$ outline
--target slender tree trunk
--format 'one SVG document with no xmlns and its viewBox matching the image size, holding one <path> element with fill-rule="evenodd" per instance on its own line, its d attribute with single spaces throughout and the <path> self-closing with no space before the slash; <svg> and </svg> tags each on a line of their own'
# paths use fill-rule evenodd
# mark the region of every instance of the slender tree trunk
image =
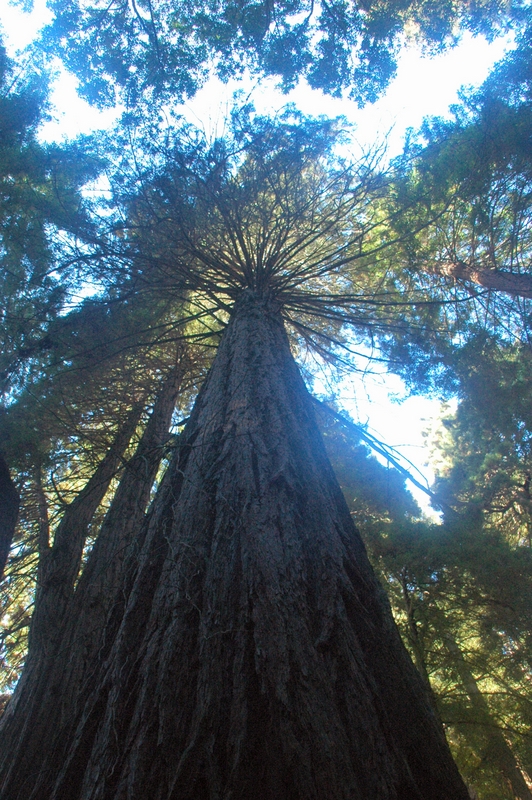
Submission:
<svg viewBox="0 0 532 800">
<path fill-rule="evenodd" d="M 121 480 L 76 589 L 76 603 L 80 606 L 91 607 L 92 625 L 96 616 L 102 616 L 95 611 L 96 606 L 104 607 L 103 619 L 106 615 L 107 609 L 122 581 L 124 564 L 146 513 L 152 487 L 162 459 L 164 445 L 167 440 L 172 417 L 183 376 L 183 366 L 179 362 L 165 380 L 134 455 L 126 465 Z"/>
<path fill-rule="evenodd" d="M 50 546 L 50 525 L 48 504 L 42 481 L 42 466 L 39 464 L 36 468 L 33 475 L 33 487 L 35 495 L 35 501 L 37 513 L 38 529 L 38 535 L 37 548 L 39 559 L 39 567 L 45 562 Z M 37 582 L 41 583 L 42 577 L 38 574 Z"/>
<path fill-rule="evenodd" d="M 400 575 L 403 599 L 407 620 L 407 635 L 413 656 L 413 660 L 423 680 L 427 694 L 428 699 L 440 724 L 442 723 L 441 717 L 439 711 L 436 698 L 434 694 L 426 664 L 425 655 L 419 634 L 417 622 L 415 618 L 414 609 L 411 593 L 408 586 L 408 572 L 406 567 L 402 568 Z"/>
<path fill-rule="evenodd" d="M 0 452 L 0 580 L 1 580 L 8 558 L 13 538 L 18 516 L 19 504 L 19 495 L 13 482 L 10 475 L 8 466 L 2 454 Z"/>
<path fill-rule="evenodd" d="M 37 494 L 41 488 L 39 516 L 39 559 L 34 610 L 30 626 L 28 653 L 22 675 L 0 721 L 0 729 L 5 737 L 5 749 L 0 748 L 0 758 L 8 758 L 16 764 L 18 758 L 24 759 L 26 737 L 33 735 L 35 727 L 33 717 L 36 707 L 43 702 L 43 692 L 50 688 L 47 683 L 50 669 L 60 654 L 67 611 L 74 595 L 75 582 L 80 570 L 83 550 L 89 525 L 113 478 L 140 418 L 142 407 L 136 407 L 119 431 L 112 445 L 85 486 L 71 504 L 67 507 L 54 535 L 53 544 L 48 541 L 49 532 L 44 513 L 45 500 L 38 475 L 36 482 Z"/>
<path fill-rule="evenodd" d="M 16 766 L 12 784 L 20 787 L 21 796 L 25 796 L 26 775 L 35 765 L 35 758 L 27 757 L 49 737 L 50 722 L 73 714 L 78 701 L 80 688 L 87 672 L 98 660 L 100 647 L 105 646 L 102 635 L 109 606 L 121 584 L 124 566 L 132 555 L 131 550 L 145 514 L 153 482 L 160 464 L 183 372 L 183 365 L 179 362 L 165 381 L 134 455 L 125 466 L 122 477 L 85 568 L 65 608 L 64 622 L 58 632 L 52 657 L 42 652 L 31 652 L 9 715 L 3 722 L 2 737 L 5 743 L 4 757 L 9 767 Z M 132 419 L 128 421 L 129 437 L 132 432 Z M 135 411 L 135 423 L 139 417 Z"/>
<path fill-rule="evenodd" d="M 107 621 L 106 659 L 86 681 L 83 706 L 75 718 L 51 720 L 42 759 L 36 748 L 26 756 L 37 764 L 22 787 L 15 770 L 4 778 L 2 800 L 335 800 L 467 800 L 468 796 L 426 697 L 421 680 L 403 646 L 384 595 L 375 578 L 321 442 L 309 397 L 291 354 L 279 312 L 269 300 L 246 291 L 237 304 L 210 373 L 196 403 L 176 457 L 166 475 L 144 531 L 142 552 Z"/>
<path fill-rule="evenodd" d="M 80 571 L 83 552 L 90 524 L 96 510 L 102 501 L 117 470 L 141 416 L 142 408 L 138 406 L 133 409 L 125 423 L 120 429 L 115 440 L 87 483 L 75 499 L 66 509 L 53 537 L 53 544 L 40 552 L 39 575 L 35 599 L 35 608 L 31 623 L 29 639 L 30 657 L 40 658 L 40 650 L 51 652 L 56 651 L 66 611 L 74 592 L 75 583 Z"/>
<path fill-rule="evenodd" d="M 517 297 L 532 298 L 532 275 L 492 269 L 473 265 L 469 265 L 460 261 L 444 264 L 434 264 L 430 267 L 429 271 L 467 281 L 491 290 L 503 292 Z"/>
<path fill-rule="evenodd" d="M 502 733 L 493 720 L 486 700 L 479 688 L 474 676 L 455 638 L 449 633 L 444 633 L 442 637 L 445 645 L 453 659 L 453 664 L 467 693 L 486 744 L 486 755 L 508 782 L 517 800 L 532 800 L 532 793 L 526 782 L 513 753 Z"/>
<path fill-rule="evenodd" d="M 68 616 L 67 629 L 64 634 L 62 648 L 64 652 L 49 681 L 60 693 L 59 701 L 64 708 L 63 714 L 72 712 L 78 704 L 80 688 L 86 675 L 100 659 L 100 651 L 105 648 L 105 625 L 107 617 L 117 593 L 121 591 L 126 567 L 133 559 L 137 559 L 141 540 L 139 535 L 145 516 L 152 488 L 161 460 L 183 374 L 183 364 L 178 364 L 165 381 L 134 455 L 126 465 L 121 480 L 77 586 Z"/>
</svg>

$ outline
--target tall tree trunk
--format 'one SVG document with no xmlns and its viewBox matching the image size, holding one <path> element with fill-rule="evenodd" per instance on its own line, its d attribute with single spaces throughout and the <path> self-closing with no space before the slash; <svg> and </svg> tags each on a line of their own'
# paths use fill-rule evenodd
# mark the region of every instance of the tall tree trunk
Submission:
<svg viewBox="0 0 532 800">
<path fill-rule="evenodd" d="M 27 757 L 37 763 L 21 789 L 21 772 L 4 777 L 3 800 L 272 800 L 467 800 L 468 796 L 425 695 L 423 685 L 401 642 L 385 596 L 376 581 L 321 442 L 309 396 L 292 358 L 279 311 L 270 300 L 247 292 L 239 299 L 210 373 L 197 400 L 178 453 L 166 475 L 149 518 L 136 571 L 118 596 L 107 623 L 107 659 L 86 681 L 84 706 L 74 719 L 51 719 L 42 759 L 36 747 Z"/>
<path fill-rule="evenodd" d="M 172 416 L 183 375 L 183 365 L 179 362 L 165 381 L 134 455 L 126 465 L 121 480 L 76 588 L 62 645 L 64 652 L 50 679 L 51 686 L 57 688 L 60 694 L 58 702 L 71 711 L 79 701 L 79 691 L 88 670 L 92 670 L 99 659 L 99 651 L 105 647 L 105 623 L 116 594 L 121 591 L 126 567 L 133 559 L 137 559 L 140 540 L 139 532 L 142 527 L 155 478 L 162 459 L 164 445 L 167 440 Z"/>
<path fill-rule="evenodd" d="M 0 580 L 1 580 L 9 555 L 11 545 L 13 538 L 18 516 L 19 504 L 19 495 L 13 482 L 10 475 L 8 466 L 2 454 L 0 452 Z"/>
<path fill-rule="evenodd" d="M 142 406 L 134 408 L 118 432 L 113 443 L 89 480 L 73 502 L 66 508 L 62 518 L 54 533 L 53 544 L 48 541 L 47 513 L 39 474 L 36 479 L 39 507 L 39 559 L 33 616 L 30 624 L 28 653 L 22 675 L 1 719 L 0 728 L 7 744 L 0 751 L 0 757 L 12 759 L 15 764 L 19 754 L 23 760 L 25 736 L 32 736 L 34 725 L 33 717 L 36 706 L 43 701 L 43 687 L 46 691 L 50 668 L 59 656 L 67 613 L 74 594 L 75 582 L 79 572 L 89 525 L 116 472 L 141 416 Z"/>
<path fill-rule="evenodd" d="M 423 647 L 420 638 L 412 600 L 412 596 L 408 584 L 408 571 L 406 567 L 403 567 L 400 573 L 400 577 L 403 599 L 404 608 L 407 620 L 407 637 L 413 656 L 414 663 L 423 680 L 427 695 L 429 701 L 439 722 L 442 722 L 438 707 L 436 698 L 433 691 L 426 663 Z"/>
<path fill-rule="evenodd" d="M 513 753 L 501 731 L 494 723 L 486 700 L 479 688 L 474 676 L 455 638 L 449 633 L 444 633 L 442 637 L 445 645 L 453 659 L 453 664 L 467 694 L 478 721 L 478 726 L 484 739 L 486 756 L 496 767 L 509 784 L 514 795 L 517 800 L 532 800 L 532 793 L 526 782 Z"/>
<path fill-rule="evenodd" d="M 134 539 L 144 518 L 155 478 L 160 465 L 172 418 L 183 375 L 183 366 L 179 362 L 166 378 L 134 455 L 125 466 L 123 475 L 76 589 L 77 604 L 92 607 L 91 615 L 94 622 L 94 608 L 98 605 L 106 607 L 121 584 L 123 567 L 128 555 L 128 550 Z"/>
<path fill-rule="evenodd" d="M 73 596 L 75 584 L 81 568 L 83 552 L 90 524 L 111 483 L 142 414 L 142 408 L 139 404 L 131 412 L 119 430 L 113 443 L 87 483 L 74 500 L 67 507 L 53 537 L 53 544 L 40 551 L 38 578 L 35 600 L 35 608 L 31 623 L 29 639 L 30 657 L 41 658 L 40 651 L 52 652 L 56 650 L 61 633 L 66 611 Z"/>
<path fill-rule="evenodd" d="M 1 735 L 6 745 L 4 756 L 8 766 L 17 766 L 14 782 L 25 795 L 25 772 L 35 764 L 31 757 L 28 765 L 27 757 L 48 735 L 50 720 L 73 713 L 79 698 L 79 691 L 88 668 L 92 668 L 102 646 L 102 635 L 109 606 L 121 584 L 124 568 L 145 514 L 154 480 L 160 464 L 184 368 L 179 362 L 165 381 L 134 455 L 126 464 L 118 487 L 82 574 L 65 608 L 64 623 L 60 628 L 53 653 L 47 658 L 44 652 L 31 652 L 12 707 L 4 720 Z M 14 713 L 18 705 L 23 711 Z"/>
</svg>

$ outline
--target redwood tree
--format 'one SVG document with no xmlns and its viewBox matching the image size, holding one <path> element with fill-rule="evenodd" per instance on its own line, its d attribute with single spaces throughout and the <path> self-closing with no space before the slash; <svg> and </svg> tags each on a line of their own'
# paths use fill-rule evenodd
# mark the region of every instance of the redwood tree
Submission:
<svg viewBox="0 0 532 800">
<path fill-rule="evenodd" d="M 90 582 L 110 572 L 109 594 L 91 643 L 83 635 L 91 613 L 73 606 L 46 682 L 35 667 L 25 676 L 2 721 L 2 797 L 8 800 L 85 800 L 98 798 L 306 800 L 328 798 L 464 800 L 469 796 L 454 764 L 420 678 L 403 647 L 384 593 L 376 580 L 320 440 L 312 402 L 292 355 L 283 321 L 321 347 L 341 335 L 340 323 L 369 326 L 371 310 L 381 326 L 385 276 L 377 276 L 378 290 L 364 296 L 354 265 L 366 263 L 372 249 L 366 199 L 381 184 L 362 171 L 325 163 L 334 136 L 332 123 L 286 120 L 281 123 L 258 119 L 235 132 L 232 152 L 218 142 L 200 167 L 195 149 L 163 175 L 156 175 L 136 203 L 129 240 L 145 260 L 141 237 L 158 222 L 151 277 L 171 288 L 172 264 L 179 284 L 230 316 L 213 364 L 148 515 L 129 529 L 117 519 L 101 531 L 102 551 L 122 562 L 118 571 L 101 562 L 91 573 L 90 560 L 77 585 L 90 602 Z M 119 547 L 112 545 L 112 526 L 118 531 Z"/>
<path fill-rule="evenodd" d="M 125 609 L 110 615 L 106 634 L 112 642 L 61 725 L 49 725 L 50 746 L 43 749 L 41 740 L 24 753 L 22 774 L 16 763 L 7 771 L 3 789 L 5 798 L 271 798 L 467 798 L 467 792 L 453 763 L 419 677 L 400 641 L 384 594 L 375 579 L 320 440 L 311 401 L 292 357 L 275 295 L 245 290 L 239 300 L 149 519 L 143 551 L 128 582 Z"/>
</svg>

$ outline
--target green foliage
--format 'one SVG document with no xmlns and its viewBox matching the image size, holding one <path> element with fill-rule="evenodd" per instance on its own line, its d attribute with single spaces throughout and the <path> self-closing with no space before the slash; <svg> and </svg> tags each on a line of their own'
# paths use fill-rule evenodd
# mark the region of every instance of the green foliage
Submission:
<svg viewBox="0 0 532 800">
<path fill-rule="evenodd" d="M 464 778 L 482 800 L 515 797 L 508 776 L 515 766 L 526 770 L 532 758 L 532 704 L 530 700 L 530 677 L 532 673 L 532 643 L 529 622 L 532 605 L 532 552 L 528 542 L 518 541 L 494 519 L 486 520 L 474 504 L 446 517 L 444 525 L 423 522 L 398 473 L 377 462 L 353 433 L 327 417 L 323 418 L 325 444 L 352 514 L 363 535 L 373 561 L 386 588 L 402 634 L 416 664 L 430 688 L 450 744 Z"/>
<path fill-rule="evenodd" d="M 498 513 L 482 510 L 477 497 L 487 483 L 478 466 L 465 458 L 460 439 L 455 436 L 444 451 L 449 465 L 436 487 L 460 512 L 448 510 L 442 524 L 422 521 L 400 475 L 374 459 L 350 426 L 346 427 L 329 415 L 319 414 L 326 446 L 353 516 L 362 533 L 372 559 L 387 590 L 401 633 L 418 669 L 424 677 L 445 728 L 451 748 L 462 774 L 479 800 L 517 797 L 518 783 L 532 761 L 532 696 L 529 685 L 532 672 L 532 643 L 529 621 L 532 610 L 532 554 L 529 541 L 517 534 L 514 525 Z M 476 406 L 480 420 L 471 426 L 474 411 L 467 420 L 458 413 L 451 430 L 458 428 L 465 437 L 473 430 L 500 432 L 498 445 L 506 439 L 507 460 L 497 460 L 494 441 L 486 441 L 476 452 L 497 463 L 500 482 L 511 481 L 516 466 L 508 460 L 513 449 L 515 463 L 522 452 L 516 440 L 530 406 L 528 398 L 516 392 L 511 403 L 512 374 L 521 374 L 521 387 L 532 385 L 521 371 L 518 358 L 495 370 L 484 350 L 485 372 L 472 378 L 478 385 L 462 403 Z M 462 477 L 460 503 L 446 484 L 456 487 Z M 493 380 L 483 389 L 483 377 L 491 375 Z M 478 489 L 465 505 L 465 496 L 474 488 Z M 490 355 L 495 362 L 502 357 L 497 350 Z M 498 386 L 502 371 L 509 381 Z M 489 402 L 481 402 L 497 387 Z"/>
<path fill-rule="evenodd" d="M 435 50 L 456 41 L 460 29 L 491 36 L 520 23 L 526 3 L 485 0 L 475 3 L 455 2 L 397 2 L 393 0 L 349 4 L 341 1 L 317 5 L 307 0 L 278 0 L 274 4 L 253 0 L 214 2 L 178 2 L 174 0 L 140 0 L 134 3 L 119 2 L 111 4 L 86 0 L 58 0 L 50 4 L 56 18 L 45 34 L 44 43 L 80 78 L 83 93 L 89 100 L 100 104 L 113 103 L 121 92 L 130 106 L 152 98 L 192 96 L 213 68 L 223 79 L 240 74 L 246 68 L 259 75 L 275 76 L 287 91 L 303 76 L 314 87 L 339 96 L 346 89 L 360 104 L 375 100 L 395 74 L 396 56 L 405 33 Z"/>
<path fill-rule="evenodd" d="M 339 335 L 340 326 L 351 323 L 361 332 L 380 323 L 374 307 L 380 307 L 382 324 L 386 325 L 386 308 L 394 299 L 384 296 L 381 276 L 375 274 L 371 258 L 372 198 L 384 192 L 385 179 L 370 159 L 357 164 L 345 164 L 333 151 L 345 135 L 345 121 L 306 117 L 290 107 L 274 119 L 260 117 L 249 105 L 234 110 L 223 138 L 207 142 L 203 132 L 183 124 L 160 131 L 131 119 L 131 127 L 114 141 L 113 152 L 117 155 L 109 172 L 111 191 L 105 243 L 98 254 L 98 277 L 117 297 L 126 292 L 166 293 L 189 303 L 190 313 L 203 314 L 204 319 L 225 311 L 245 287 L 275 292 L 286 318 L 303 339 L 319 329 L 329 335 Z M 313 344 L 320 347 L 319 334 Z M 347 267 L 360 263 L 360 269 Z"/>
<path fill-rule="evenodd" d="M 174 363 L 176 343 L 186 340 L 191 353 L 179 410 L 185 415 L 234 299 L 247 287 L 276 293 L 296 346 L 310 346 L 323 357 L 349 362 L 354 339 L 381 346 L 414 388 L 459 395 L 458 413 L 444 421 L 439 443 L 443 461 L 435 490 L 448 510 L 443 525 L 425 523 L 398 473 L 376 461 L 362 442 L 324 418 L 323 434 L 341 485 L 386 586 L 406 642 L 421 673 L 429 681 L 460 768 L 483 800 L 508 794 L 488 729 L 497 729 L 523 767 L 532 762 L 530 685 L 531 535 L 531 390 L 528 301 L 518 294 L 505 300 L 500 291 L 474 280 L 463 266 L 527 277 L 531 261 L 530 80 L 529 31 L 524 27 L 518 49 L 499 66 L 481 91 L 465 96 L 452 121 L 429 120 L 390 177 L 370 161 L 352 166 L 335 157 L 335 146 L 345 132 L 343 121 L 307 118 L 291 109 L 275 121 L 257 116 L 248 106 L 234 111 L 225 137 L 212 142 L 180 120 L 167 127 L 140 112 L 127 114 L 118 130 L 100 140 L 100 159 L 89 156 L 94 143 L 42 146 L 36 133 L 46 108 L 46 86 L 41 79 L 13 82 L 13 66 L 0 53 L 0 214 L 4 349 L 0 369 L 9 403 L 0 421 L 1 446 L 18 473 L 23 498 L 21 518 L 0 608 L 5 625 L 0 648 L 0 671 L 9 689 L 22 665 L 43 536 L 53 535 L 66 507 L 86 484 L 132 406 L 142 404 L 141 432 L 158 380 Z M 335 95 L 347 90 L 361 103 L 375 98 L 393 75 L 400 38 L 406 33 L 434 47 L 447 46 L 459 28 L 491 34 L 524 21 L 523 6 L 497 3 L 370 2 L 364 5 L 283 3 L 95 3 L 55 2 L 56 17 L 44 40 L 81 79 L 85 96 L 102 105 L 124 95 L 130 106 L 194 93 L 212 66 L 225 78 L 246 68 L 278 77 L 286 90 L 300 78 Z M 109 190 L 91 208 L 79 188 L 105 164 Z M 87 277 L 101 293 L 66 313 L 68 299 Z M 87 547 L 95 537 L 116 482 L 94 516 Z"/>
<path fill-rule="evenodd" d="M 532 290 L 532 239 L 532 167 L 530 143 L 532 112 L 530 88 L 530 31 L 527 27 L 519 38 L 517 48 L 500 63 L 481 89 L 463 94 L 462 103 L 453 108 L 453 120 L 428 119 L 395 165 L 396 178 L 384 203 L 387 225 L 382 238 L 391 245 L 383 257 L 399 281 L 412 282 L 426 292 L 427 305 L 405 312 L 405 321 L 410 321 L 407 332 L 389 341 L 389 356 L 404 365 L 404 378 L 417 388 L 455 391 L 454 354 L 462 345 L 473 349 L 476 338 L 487 331 L 502 342 L 519 342 L 530 347 L 530 322 Z M 429 301 L 439 297 L 444 302 L 437 310 Z"/>
<path fill-rule="evenodd" d="M 126 456 L 131 454 L 145 425 L 162 378 L 174 366 L 177 352 L 183 349 L 183 321 L 174 303 L 160 297 L 147 305 L 142 297 L 122 303 L 88 300 L 69 313 L 50 322 L 46 331 L 50 346 L 39 359 L 33 358 L 26 371 L 25 385 L 16 393 L 0 418 L 0 442 L 17 481 L 21 495 L 21 512 L 1 593 L 0 664 L 0 686 L 9 690 L 19 676 L 25 658 L 39 564 L 43 556 L 43 541 L 50 544 L 66 510 L 90 479 L 134 406 L 144 409 L 138 429 Z M 187 361 L 183 355 L 182 389 L 179 404 L 183 416 L 203 374 L 211 353 L 198 347 Z M 91 547 L 117 485 L 118 475 L 92 521 L 85 546 Z"/>
<path fill-rule="evenodd" d="M 84 142 L 61 146 L 39 144 L 36 132 L 46 112 L 47 78 L 37 74 L 24 76 L 7 57 L 4 48 L 0 47 L 0 322 L 1 337 L 0 352 L 0 390 L 4 395 L 23 381 L 28 359 L 45 356 L 51 345 L 46 333 L 48 323 L 60 314 L 69 295 L 79 284 L 79 276 L 72 255 L 78 237 L 89 237 L 91 227 L 84 209 L 79 188 L 97 172 L 98 164 L 84 153 Z"/>
<path fill-rule="evenodd" d="M 531 545 L 532 525 L 530 491 L 530 475 L 532 467 L 531 364 L 530 350 L 521 346 L 501 346 L 491 338 L 479 336 L 455 355 L 455 370 L 461 381 L 461 400 L 455 413 L 444 419 L 437 444 L 440 462 L 436 492 L 449 504 L 458 509 L 475 509 L 486 516 L 490 524 L 498 527 L 512 543 Z"/>
<path fill-rule="evenodd" d="M 479 793 L 479 797 L 506 796 L 504 768 L 493 752 L 493 730 L 502 735 L 523 767 L 529 765 L 532 742 L 530 736 L 531 710 L 528 687 L 530 671 L 530 639 L 527 622 L 532 600 L 530 549 L 512 549 L 497 532 L 483 529 L 465 517 L 458 526 L 415 531 L 397 536 L 394 530 L 374 550 L 387 580 L 389 591 L 407 642 L 411 644 L 414 637 L 438 703 L 438 707 L 463 774 Z"/>
</svg>

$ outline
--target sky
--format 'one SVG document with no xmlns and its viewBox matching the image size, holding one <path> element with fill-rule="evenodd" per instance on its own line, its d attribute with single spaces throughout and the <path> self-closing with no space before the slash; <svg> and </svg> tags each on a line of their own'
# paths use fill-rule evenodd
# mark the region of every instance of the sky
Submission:
<svg viewBox="0 0 532 800">
<path fill-rule="evenodd" d="M 487 75 L 493 63 L 502 57 L 511 44 L 511 38 L 502 38 L 492 43 L 465 33 L 459 46 L 433 57 L 423 57 L 420 49 L 412 45 L 399 57 L 397 74 L 385 95 L 377 102 L 361 110 L 349 99 L 333 98 L 301 85 L 285 96 L 275 91 L 273 81 L 253 82 L 232 81 L 225 85 L 214 79 L 184 106 L 184 114 L 193 122 L 211 131 L 221 124 L 228 108 L 234 91 L 243 88 L 262 111 L 275 111 L 288 102 L 293 102 L 306 114 L 343 115 L 356 126 L 355 139 L 363 150 L 383 141 L 385 137 L 391 155 L 400 152 L 406 129 L 419 127 L 425 115 L 447 115 L 449 106 L 457 100 L 460 86 L 479 86 Z M 61 71 L 53 96 L 56 107 L 55 118 L 44 126 L 41 135 L 46 140 L 68 138 L 111 125 L 117 113 L 110 110 L 102 112 L 92 108 L 76 94 L 76 78 Z M 41 26 L 51 18 L 45 0 L 35 0 L 34 14 L 25 14 L 17 7 L 4 0 L 0 5 L 0 20 L 10 55 L 32 42 Z"/>
<path fill-rule="evenodd" d="M 462 86 L 479 86 L 487 76 L 491 67 L 511 46 L 511 39 L 502 39 L 489 44 L 483 39 L 465 35 L 457 47 L 432 58 L 424 57 L 418 48 L 412 47 L 399 57 L 397 74 L 385 95 L 377 102 L 360 110 L 352 101 L 324 96 L 321 92 L 300 86 L 285 96 L 276 92 L 272 82 L 223 84 L 214 79 L 184 106 L 183 113 L 193 123 L 201 126 L 211 135 L 222 126 L 234 91 L 242 87 L 262 112 L 277 111 L 288 102 L 293 102 L 306 114 L 343 115 L 355 125 L 353 157 L 386 141 L 389 157 L 400 153 L 407 128 L 418 128 L 425 116 L 447 116 L 450 105 L 458 101 L 458 92 Z M 409 397 L 399 377 L 383 373 L 350 376 L 339 388 L 340 401 L 356 421 L 368 426 L 370 432 L 389 446 L 394 447 L 431 482 L 434 475 L 428 463 L 430 455 L 428 429 L 435 424 L 442 411 L 439 401 L 424 397 Z M 112 110 L 98 112 L 76 95 L 76 79 L 60 70 L 52 96 L 56 108 L 51 120 L 43 126 L 41 137 L 48 141 L 69 138 L 111 125 L 118 115 Z M 28 15 L 3 1 L 0 7 L 0 21 L 10 56 L 30 43 L 49 16 L 44 0 L 36 0 L 34 14 Z M 426 496 L 409 486 L 425 513 L 430 513 Z"/>
</svg>

